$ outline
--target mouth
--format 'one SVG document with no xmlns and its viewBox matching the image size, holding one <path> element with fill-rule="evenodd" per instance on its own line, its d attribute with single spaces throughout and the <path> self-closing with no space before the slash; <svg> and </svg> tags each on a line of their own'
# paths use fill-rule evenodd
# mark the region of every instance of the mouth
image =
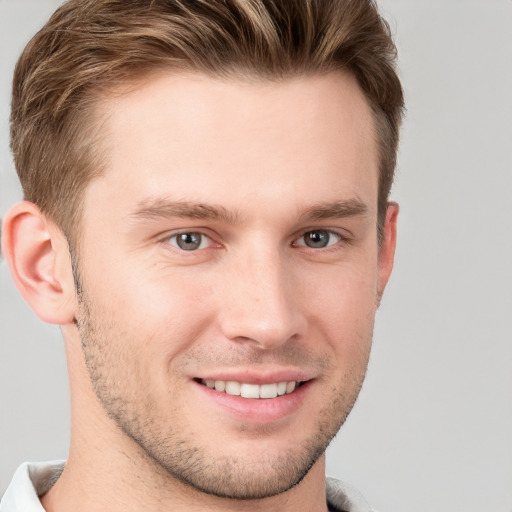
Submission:
<svg viewBox="0 0 512 512">
<path fill-rule="evenodd" d="M 227 394 L 233 396 L 239 396 L 243 398 L 254 399 L 271 399 L 290 394 L 303 385 L 306 381 L 286 381 L 262 384 L 247 383 L 235 381 L 212 380 L 206 379 L 194 379 L 200 384 L 218 392 Z"/>
</svg>

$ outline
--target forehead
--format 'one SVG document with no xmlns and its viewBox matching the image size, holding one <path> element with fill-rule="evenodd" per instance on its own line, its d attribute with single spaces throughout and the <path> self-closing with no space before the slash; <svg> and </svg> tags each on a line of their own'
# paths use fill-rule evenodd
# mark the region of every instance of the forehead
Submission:
<svg viewBox="0 0 512 512">
<path fill-rule="evenodd" d="M 86 196 L 97 204 L 104 202 L 118 203 L 120 207 L 131 208 L 151 197 L 167 196 L 184 201 L 213 202 L 242 210 L 249 198 L 262 194 L 262 202 L 286 203 L 285 199 L 318 202 L 356 197 L 366 193 L 365 201 L 376 202 L 378 158 L 371 110 L 355 79 L 343 72 L 290 78 L 279 82 L 259 82 L 213 78 L 200 74 L 169 73 L 157 75 L 120 94 L 113 95 L 101 102 L 105 146 L 108 157 L 106 172 L 90 184 Z"/>
</svg>

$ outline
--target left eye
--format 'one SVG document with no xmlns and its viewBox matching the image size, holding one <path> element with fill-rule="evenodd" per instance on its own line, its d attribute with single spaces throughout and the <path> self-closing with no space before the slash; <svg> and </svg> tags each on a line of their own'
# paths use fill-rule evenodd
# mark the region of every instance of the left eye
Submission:
<svg viewBox="0 0 512 512">
<path fill-rule="evenodd" d="M 209 238 L 201 233 L 195 232 L 184 232 L 173 235 L 168 239 L 168 243 L 173 246 L 185 251 L 193 251 L 201 249 L 207 248 L 211 242 Z"/>
<path fill-rule="evenodd" d="M 305 233 L 295 244 L 301 246 L 306 246 L 315 249 L 319 249 L 327 247 L 333 245 L 341 240 L 341 236 L 338 234 L 328 230 L 313 230 Z"/>
</svg>

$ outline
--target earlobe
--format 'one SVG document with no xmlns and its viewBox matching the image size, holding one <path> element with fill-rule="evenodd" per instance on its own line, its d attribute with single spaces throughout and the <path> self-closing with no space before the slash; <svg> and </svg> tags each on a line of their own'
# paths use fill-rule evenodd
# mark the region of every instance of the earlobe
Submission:
<svg viewBox="0 0 512 512">
<path fill-rule="evenodd" d="M 384 227 L 383 238 L 379 252 L 378 263 L 378 279 L 377 300 L 377 304 L 379 304 L 392 271 L 396 246 L 397 228 L 397 221 L 399 209 L 398 203 L 390 202 L 387 209 Z"/>
<path fill-rule="evenodd" d="M 74 283 L 66 238 L 57 228 L 50 223 L 35 204 L 24 200 L 12 208 L 4 218 L 2 233 L 2 248 L 14 281 L 24 298 L 34 311 L 43 321 L 54 324 L 63 325 L 73 322 L 75 298 Z"/>
</svg>

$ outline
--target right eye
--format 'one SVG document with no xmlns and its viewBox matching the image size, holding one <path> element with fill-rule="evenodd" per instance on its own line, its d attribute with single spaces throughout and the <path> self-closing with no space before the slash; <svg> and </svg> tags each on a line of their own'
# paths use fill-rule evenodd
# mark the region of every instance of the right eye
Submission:
<svg viewBox="0 0 512 512">
<path fill-rule="evenodd" d="M 198 250 L 205 249 L 211 246 L 212 242 L 210 238 L 203 234 L 198 232 L 182 232 L 173 235 L 168 238 L 167 241 L 169 244 L 178 249 L 189 252 Z"/>
</svg>

